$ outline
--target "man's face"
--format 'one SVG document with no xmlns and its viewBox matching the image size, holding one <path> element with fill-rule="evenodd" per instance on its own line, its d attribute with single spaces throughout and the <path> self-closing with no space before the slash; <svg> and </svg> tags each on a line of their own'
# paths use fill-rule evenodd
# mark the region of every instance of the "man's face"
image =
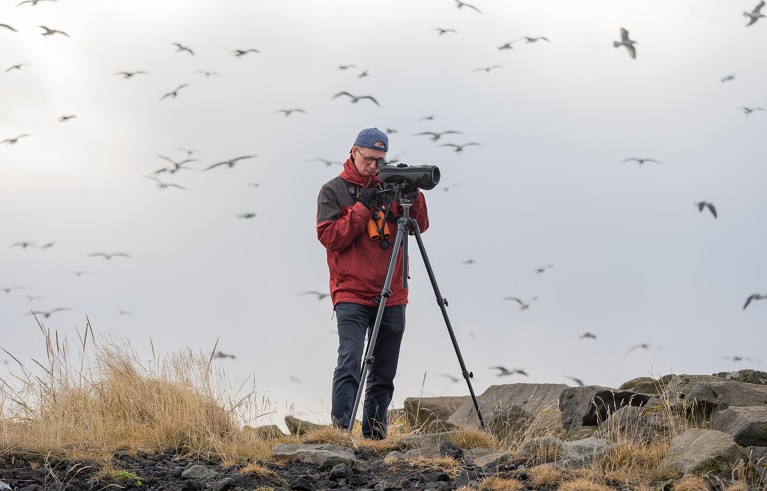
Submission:
<svg viewBox="0 0 767 491">
<path fill-rule="evenodd" d="M 359 148 L 356 146 L 352 146 L 352 156 L 355 167 L 362 176 L 372 176 L 376 175 L 378 171 L 377 162 L 377 158 L 385 158 L 386 152 L 382 150 L 376 150 L 368 148 Z"/>
</svg>

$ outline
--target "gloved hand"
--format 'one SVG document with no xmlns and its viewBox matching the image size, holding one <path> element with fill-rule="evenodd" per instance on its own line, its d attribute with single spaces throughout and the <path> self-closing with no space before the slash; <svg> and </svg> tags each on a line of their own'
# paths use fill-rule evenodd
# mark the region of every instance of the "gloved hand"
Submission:
<svg viewBox="0 0 767 491">
<path fill-rule="evenodd" d="M 377 189 L 373 187 L 363 188 L 360 192 L 358 196 L 358 201 L 362 204 L 367 208 L 371 208 L 376 197 L 377 193 Z"/>
</svg>

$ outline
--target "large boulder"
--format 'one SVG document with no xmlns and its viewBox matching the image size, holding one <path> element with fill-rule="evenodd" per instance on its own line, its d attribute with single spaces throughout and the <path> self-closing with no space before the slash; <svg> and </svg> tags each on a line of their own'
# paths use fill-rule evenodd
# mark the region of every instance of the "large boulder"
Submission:
<svg viewBox="0 0 767 491">
<path fill-rule="evenodd" d="M 667 438 L 679 432 L 683 426 L 678 415 L 664 411 L 656 407 L 650 407 L 624 406 L 616 411 L 602 424 L 598 427 L 594 435 L 615 442 L 632 442 L 640 444 L 654 440 Z"/>
<path fill-rule="evenodd" d="M 522 431 L 530 432 L 540 427 L 543 433 L 561 430 L 561 415 L 558 405 L 560 394 L 569 387 L 564 384 L 519 384 L 493 385 L 477 398 L 486 427 L 501 441 Z M 447 421 L 452 425 L 479 427 L 479 421 L 473 402 L 470 400 L 463 403 Z"/>
<path fill-rule="evenodd" d="M 739 407 L 733 406 L 721 411 L 717 411 L 713 413 L 711 421 L 711 429 L 722 431 L 733 436 L 735 442 L 744 447 L 750 446 L 767 447 L 767 406 L 759 406 Z"/>
<path fill-rule="evenodd" d="M 568 388 L 562 391 L 559 403 L 563 428 L 567 430 L 579 426 L 598 426 L 613 413 L 622 407 L 629 406 L 643 406 L 650 399 L 649 395 L 597 386 L 580 387 Z"/>
<path fill-rule="evenodd" d="M 664 463 L 667 468 L 685 474 L 705 474 L 709 472 L 715 472 L 726 475 L 730 474 L 739 461 L 747 458 L 745 450 L 736 444 L 732 436 L 722 431 L 691 428 L 673 438 L 664 458 Z"/>
<path fill-rule="evenodd" d="M 748 383 L 763 385 L 767 385 L 767 372 L 750 369 L 745 369 L 729 372 L 720 372 L 712 375 L 717 377 Z"/>
<path fill-rule="evenodd" d="M 732 406 L 763 406 L 767 404 L 767 386 L 731 380 L 714 376 L 696 375 L 678 375 L 671 379 L 665 389 L 666 399 L 671 406 L 678 410 L 684 410 L 688 415 L 702 419 L 708 419 L 714 411 L 723 410 Z"/>
<path fill-rule="evenodd" d="M 433 422 L 441 423 L 447 421 L 458 408 L 463 404 L 467 402 L 471 403 L 471 396 L 457 396 L 451 397 L 447 396 L 445 397 L 431 397 L 427 398 L 411 397 L 405 399 L 404 404 L 404 413 L 410 429 L 429 429 L 430 432 L 434 431 L 438 425 L 429 425 Z"/>
</svg>

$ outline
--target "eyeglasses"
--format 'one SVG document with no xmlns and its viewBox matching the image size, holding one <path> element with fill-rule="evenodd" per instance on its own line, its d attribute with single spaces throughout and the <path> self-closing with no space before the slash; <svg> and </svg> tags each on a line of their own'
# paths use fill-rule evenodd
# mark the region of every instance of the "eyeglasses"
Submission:
<svg viewBox="0 0 767 491">
<path fill-rule="evenodd" d="M 357 150 L 357 154 L 363 158 L 365 162 L 366 165 L 370 165 L 377 164 L 377 162 L 379 158 L 377 157 L 372 157 L 366 156 L 360 152 L 358 148 Z"/>
</svg>

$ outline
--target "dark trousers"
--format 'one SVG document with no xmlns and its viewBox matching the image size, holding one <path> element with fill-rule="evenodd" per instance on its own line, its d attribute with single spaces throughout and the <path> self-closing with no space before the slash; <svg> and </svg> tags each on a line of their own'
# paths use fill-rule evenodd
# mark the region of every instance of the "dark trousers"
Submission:
<svg viewBox="0 0 767 491">
<path fill-rule="evenodd" d="M 396 373 L 401 344 L 405 327 L 405 305 L 385 307 L 373 353 L 374 361 L 368 365 L 366 378 L 362 418 L 362 433 L 366 438 L 385 439 L 387 430 L 387 411 L 392 399 L 394 388 L 393 380 Z M 331 418 L 337 427 L 346 428 L 350 427 L 350 419 L 359 385 L 364 353 L 366 335 L 371 335 L 378 308 L 351 303 L 340 303 L 335 306 L 339 336 L 338 359 L 333 378 Z"/>
</svg>

